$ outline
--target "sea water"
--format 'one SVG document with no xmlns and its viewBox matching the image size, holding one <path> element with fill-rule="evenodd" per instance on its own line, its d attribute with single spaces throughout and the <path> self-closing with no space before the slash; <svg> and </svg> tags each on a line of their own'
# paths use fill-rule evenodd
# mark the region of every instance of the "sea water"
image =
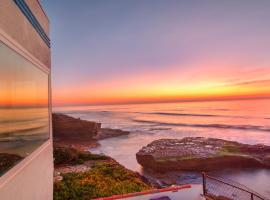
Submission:
<svg viewBox="0 0 270 200">
<path fill-rule="evenodd" d="M 260 100 L 247 100 L 195 102 L 163 103 L 147 104 L 111 105 L 62 107 L 54 108 L 54 111 L 64 113 L 74 117 L 102 123 L 102 128 L 115 128 L 130 131 L 130 135 L 100 140 L 100 147 L 90 150 L 96 153 L 103 153 L 112 157 L 129 169 L 139 172 L 143 174 L 144 172 L 140 165 L 137 163 L 135 155 L 139 149 L 155 140 L 163 138 L 175 138 L 180 139 L 184 137 L 208 137 L 219 138 L 249 144 L 263 144 L 270 145 L 270 99 L 262 99 Z M 253 170 L 249 169 L 243 170 L 233 170 L 229 169 L 212 173 L 215 175 L 231 179 L 241 183 L 257 191 L 266 196 L 270 197 L 270 170 L 264 169 L 259 169 Z M 186 181 L 192 181 L 192 176 L 189 176 L 191 180 L 183 180 Z"/>
</svg>

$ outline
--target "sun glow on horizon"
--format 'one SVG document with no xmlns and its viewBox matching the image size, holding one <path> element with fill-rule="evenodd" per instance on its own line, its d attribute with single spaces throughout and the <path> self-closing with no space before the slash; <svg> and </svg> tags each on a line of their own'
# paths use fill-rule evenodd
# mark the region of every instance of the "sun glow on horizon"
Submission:
<svg viewBox="0 0 270 200">
<path fill-rule="evenodd" d="M 64 5 L 67 9 L 62 9 L 64 4 L 48 5 L 48 10 L 57 17 L 52 17 L 52 24 L 55 28 L 52 34 L 54 45 L 54 55 L 52 71 L 52 81 L 53 101 L 54 105 L 85 104 L 100 104 L 145 102 L 188 101 L 199 100 L 261 98 L 270 97 L 270 62 L 269 58 L 270 46 L 270 14 L 269 9 L 270 1 L 258 3 L 250 1 L 245 3 L 238 1 L 211 2 L 191 1 L 175 1 L 168 3 L 161 1 L 122 1 L 117 7 L 114 3 L 85 1 L 82 5 L 71 1 Z M 82 12 L 69 12 L 75 7 Z M 76 42 L 72 39 L 76 38 Z"/>
<path fill-rule="evenodd" d="M 149 73 L 145 73 L 140 76 L 132 76 L 120 79 L 121 80 L 111 80 L 98 85 L 86 85 L 77 89 L 73 88 L 60 91 L 54 94 L 54 105 L 89 104 L 133 103 L 154 102 L 187 101 L 214 100 L 238 99 L 261 98 L 266 98 L 270 97 L 270 79 L 269 75 L 265 75 L 265 69 L 256 70 L 255 72 L 245 71 L 236 71 L 233 77 L 230 70 L 220 73 L 215 73 L 205 67 L 204 73 L 199 73 L 193 70 L 182 72 L 175 72 L 173 71 L 167 74 L 162 72 Z M 264 79 L 254 79 L 259 74 Z M 71 90 L 74 95 L 69 95 Z"/>
</svg>

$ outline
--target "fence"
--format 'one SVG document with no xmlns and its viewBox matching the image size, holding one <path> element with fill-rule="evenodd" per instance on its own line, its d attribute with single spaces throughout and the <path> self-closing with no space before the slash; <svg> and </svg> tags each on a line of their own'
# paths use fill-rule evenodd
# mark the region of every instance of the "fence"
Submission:
<svg viewBox="0 0 270 200">
<path fill-rule="evenodd" d="M 230 180 L 225 180 L 220 178 L 212 177 L 204 173 L 202 174 L 203 178 L 203 190 L 204 196 L 211 198 L 209 199 L 218 200 L 270 200 L 255 192 L 253 191 L 247 187 L 240 184 L 232 181 Z"/>
</svg>

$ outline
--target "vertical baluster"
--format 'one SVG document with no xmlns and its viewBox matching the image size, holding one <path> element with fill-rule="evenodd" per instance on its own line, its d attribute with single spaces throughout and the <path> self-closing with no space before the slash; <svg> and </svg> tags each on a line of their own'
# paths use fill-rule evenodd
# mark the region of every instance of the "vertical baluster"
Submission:
<svg viewBox="0 0 270 200">
<path fill-rule="evenodd" d="M 205 172 L 202 173 L 203 185 L 203 195 L 206 195 L 206 176 Z"/>
</svg>

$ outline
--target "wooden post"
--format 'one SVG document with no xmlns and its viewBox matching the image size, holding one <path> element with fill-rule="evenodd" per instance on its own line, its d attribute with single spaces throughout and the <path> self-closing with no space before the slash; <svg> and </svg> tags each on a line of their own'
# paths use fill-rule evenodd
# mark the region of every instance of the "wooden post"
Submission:
<svg viewBox="0 0 270 200">
<path fill-rule="evenodd" d="M 254 200 L 254 196 L 252 192 L 251 195 L 251 200 Z"/>
</svg>

